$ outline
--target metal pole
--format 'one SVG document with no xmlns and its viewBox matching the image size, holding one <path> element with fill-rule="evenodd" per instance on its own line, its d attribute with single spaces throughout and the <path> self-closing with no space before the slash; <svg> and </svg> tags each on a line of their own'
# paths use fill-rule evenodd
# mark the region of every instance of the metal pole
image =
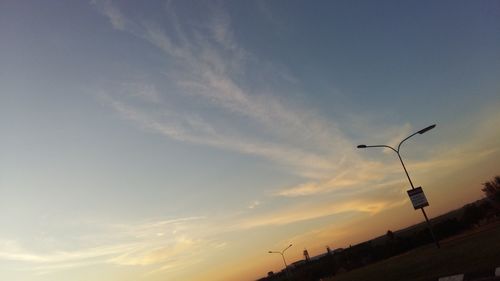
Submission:
<svg viewBox="0 0 500 281">
<path fill-rule="evenodd" d="M 406 175 L 409 181 L 412 188 L 413 189 L 415 189 L 413 184 L 409 175 L 402 159 L 400 155 L 399 150 L 396 151 L 396 152 L 402 165 Z"/>
<path fill-rule="evenodd" d="M 285 270 L 287 268 L 287 264 L 283 253 L 280 253 L 282 256 L 285 267 Z"/>
<path fill-rule="evenodd" d="M 440 248 L 440 244 L 438 239 L 437 239 L 435 235 L 431 224 L 423 207 L 421 208 L 420 208 L 423 214 L 427 224 L 429 230 L 437 248 L 439 249 Z M 407 170 L 402 159 L 400 155 L 399 150 L 396 150 L 397 154 L 402 165 L 406 175 L 410 183 L 412 189 L 415 189 Z"/>
<path fill-rule="evenodd" d="M 287 277 L 287 279 L 292 277 L 291 276 L 291 275 L 288 269 L 288 268 L 285 257 L 284 256 L 285 251 L 288 249 L 293 245 L 291 243 L 290 245 L 281 251 L 280 252 L 276 251 L 268 251 L 268 253 L 277 253 L 281 255 L 285 266 L 285 273 Z"/>
<path fill-rule="evenodd" d="M 423 207 L 421 208 L 420 208 L 425 218 L 426 222 L 436 246 L 439 250 L 440 247 L 440 243 L 438 239 L 436 237 L 433 231 L 432 225 L 431 224 Z"/>
<path fill-rule="evenodd" d="M 285 267 L 285 272 L 288 279 L 292 276 L 291 275 L 288 268 L 284 255 L 284 251 L 280 253 L 282 256 Z"/>
</svg>

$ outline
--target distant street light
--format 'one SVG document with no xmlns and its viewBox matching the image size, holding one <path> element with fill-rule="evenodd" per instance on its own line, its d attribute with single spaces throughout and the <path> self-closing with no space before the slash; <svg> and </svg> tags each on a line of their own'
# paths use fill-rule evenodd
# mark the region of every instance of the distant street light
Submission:
<svg viewBox="0 0 500 281">
<path fill-rule="evenodd" d="M 285 259 L 284 252 L 292 246 L 292 244 L 291 244 L 288 246 L 280 252 L 276 251 L 269 251 L 267 252 L 271 254 L 273 253 L 280 254 L 282 257 L 285 267 L 285 273 L 286 271 L 287 275 L 289 275 L 288 271 L 288 267 Z"/>
<path fill-rule="evenodd" d="M 429 126 L 414 133 L 409 136 L 401 141 L 396 149 L 390 146 L 386 145 L 358 145 L 357 148 L 383 147 L 388 148 L 394 151 L 398 156 L 401 163 L 412 188 L 412 190 L 415 190 L 415 188 L 402 159 L 400 153 L 400 148 L 403 142 L 404 142 L 410 138 L 417 134 L 423 134 L 428 131 L 436 127 L 435 123 L 434 125 Z M 424 207 L 420 208 L 425 218 L 426 222 L 437 248 L 440 248 L 440 244 L 438 240 L 435 236 L 433 230 L 426 213 L 424 209 Z"/>
</svg>

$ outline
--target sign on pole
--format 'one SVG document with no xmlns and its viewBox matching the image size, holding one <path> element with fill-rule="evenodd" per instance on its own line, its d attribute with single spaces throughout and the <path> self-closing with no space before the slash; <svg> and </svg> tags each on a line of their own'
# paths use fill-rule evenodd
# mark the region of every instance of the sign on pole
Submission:
<svg viewBox="0 0 500 281">
<path fill-rule="evenodd" d="M 408 190 L 407 192 L 413 205 L 414 209 L 419 209 L 424 207 L 429 206 L 429 204 L 423 191 L 421 187 L 416 187 L 418 188 Z"/>
</svg>

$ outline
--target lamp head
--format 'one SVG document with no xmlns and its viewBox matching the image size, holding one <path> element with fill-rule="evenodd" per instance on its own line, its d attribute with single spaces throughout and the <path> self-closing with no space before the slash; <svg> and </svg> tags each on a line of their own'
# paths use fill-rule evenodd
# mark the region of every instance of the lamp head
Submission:
<svg viewBox="0 0 500 281">
<path fill-rule="evenodd" d="M 427 127 L 417 132 L 418 134 L 422 134 L 436 127 L 436 124 L 434 124 L 432 125 Z"/>
<path fill-rule="evenodd" d="M 357 148 L 366 148 L 367 146 L 363 144 L 362 145 L 358 145 Z"/>
</svg>

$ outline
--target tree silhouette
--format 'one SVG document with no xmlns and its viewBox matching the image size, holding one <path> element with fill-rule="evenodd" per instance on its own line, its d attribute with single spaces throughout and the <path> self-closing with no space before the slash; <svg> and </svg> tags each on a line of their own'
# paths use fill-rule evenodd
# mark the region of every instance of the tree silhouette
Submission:
<svg viewBox="0 0 500 281">
<path fill-rule="evenodd" d="M 395 234 L 390 230 L 388 230 L 386 234 L 386 237 L 390 240 L 388 241 L 393 241 L 395 238 Z"/>
<path fill-rule="evenodd" d="M 485 194 L 487 198 L 494 202 L 499 203 L 500 203 L 500 176 L 495 176 L 493 180 L 483 183 L 483 188 L 481 189 Z"/>
</svg>

